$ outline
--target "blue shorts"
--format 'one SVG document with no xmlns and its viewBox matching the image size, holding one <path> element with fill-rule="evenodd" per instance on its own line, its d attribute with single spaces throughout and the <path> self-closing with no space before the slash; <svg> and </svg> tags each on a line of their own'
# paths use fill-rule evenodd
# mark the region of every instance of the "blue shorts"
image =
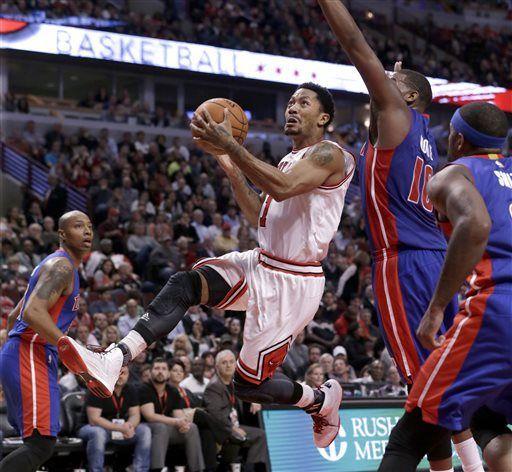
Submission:
<svg viewBox="0 0 512 472">
<path fill-rule="evenodd" d="M 0 355 L 0 377 L 7 405 L 8 421 L 17 431 L 20 436 L 27 437 L 31 435 L 36 428 L 41 435 L 48 436 L 56 436 L 60 429 L 59 419 L 60 409 L 60 396 L 57 378 L 58 368 L 58 357 L 55 348 L 46 344 L 34 342 L 16 337 L 10 337 L 2 349 Z"/>
<path fill-rule="evenodd" d="M 480 407 L 486 406 L 495 412 L 505 416 L 512 423 L 512 293 L 499 293 L 489 289 L 480 292 L 466 300 L 456 318 L 454 324 L 447 334 L 442 347 L 434 351 L 422 368 L 408 398 L 406 407 L 408 411 L 420 406 L 425 421 L 442 426 L 453 431 L 465 429 L 469 426 L 471 418 Z"/>
<path fill-rule="evenodd" d="M 445 251 L 415 250 L 410 249 L 397 252 L 387 252 L 386 256 L 382 255 L 375 258 L 372 268 L 372 275 L 373 288 L 380 327 L 386 346 L 398 369 L 403 379 L 409 383 L 413 382 L 421 366 L 431 352 L 422 347 L 415 334 L 420 322 L 428 307 L 431 300 L 441 272 L 445 255 Z M 457 301 L 456 297 L 446 309 L 444 322 L 441 330 L 443 334 L 452 324 L 457 308 Z"/>
</svg>

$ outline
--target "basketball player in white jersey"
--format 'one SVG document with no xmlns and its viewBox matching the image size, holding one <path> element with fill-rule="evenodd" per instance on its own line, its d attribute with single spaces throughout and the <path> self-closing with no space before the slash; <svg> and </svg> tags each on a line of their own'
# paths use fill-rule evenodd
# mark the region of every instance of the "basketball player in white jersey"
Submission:
<svg viewBox="0 0 512 472">
<path fill-rule="evenodd" d="M 256 158 L 233 139 L 227 111 L 224 122 L 218 124 L 206 113 L 193 119 L 191 128 L 202 140 L 224 150 L 225 155 L 216 157 L 230 179 L 236 199 L 248 221 L 258 227 L 259 248 L 244 252 L 233 252 L 220 257 L 200 260 L 190 271 L 173 275 L 131 332 L 113 349 L 102 355 L 88 351 L 69 338 L 62 344 L 61 357 L 74 373 L 86 372 L 105 386 L 105 395 L 111 394 L 121 366 L 127 363 L 154 341 L 168 334 L 182 318 L 190 306 L 202 304 L 217 308 L 246 311 L 243 344 L 236 366 L 235 391 L 238 397 L 248 402 L 296 405 L 312 415 L 314 426 L 314 439 L 317 447 L 327 447 L 339 433 L 339 407 L 343 393 L 338 382 L 331 379 L 315 390 L 274 372 L 283 362 L 294 339 L 314 317 L 322 297 L 325 283 L 321 262 L 326 257 L 329 244 L 337 229 L 342 213 L 345 196 L 356 165 L 353 156 L 334 143 L 323 139 L 325 131 L 334 116 L 334 102 L 328 90 L 313 83 L 301 84 L 290 99 L 286 109 L 285 133 L 293 142 L 293 151 L 283 158 L 277 168 Z M 260 195 L 248 186 L 246 178 L 264 192 Z"/>
</svg>

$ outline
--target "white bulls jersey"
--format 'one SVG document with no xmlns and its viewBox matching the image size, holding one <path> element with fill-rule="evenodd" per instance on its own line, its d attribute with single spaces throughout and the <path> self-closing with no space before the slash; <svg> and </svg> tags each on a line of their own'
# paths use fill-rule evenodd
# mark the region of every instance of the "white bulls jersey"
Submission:
<svg viewBox="0 0 512 472">
<path fill-rule="evenodd" d="M 346 194 L 354 173 L 355 165 L 355 158 L 350 155 L 345 160 L 345 176 L 338 184 L 330 186 L 321 186 L 309 192 L 278 202 L 267 196 L 261 208 L 258 229 L 258 238 L 260 248 L 276 257 L 301 263 L 320 261 L 326 257 L 328 250 L 329 244 L 338 228 L 342 213 Z M 290 172 L 294 165 L 301 160 L 310 147 L 306 147 L 297 151 L 293 151 L 287 155 L 280 161 L 278 168 L 285 173 Z M 339 145 L 333 142 L 329 141 L 341 149 Z"/>
</svg>

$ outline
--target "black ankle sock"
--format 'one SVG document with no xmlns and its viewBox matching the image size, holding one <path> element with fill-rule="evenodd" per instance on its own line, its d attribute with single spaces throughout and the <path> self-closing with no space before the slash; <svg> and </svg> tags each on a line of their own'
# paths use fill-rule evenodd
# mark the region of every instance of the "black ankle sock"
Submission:
<svg viewBox="0 0 512 472">
<path fill-rule="evenodd" d="M 122 351 L 123 355 L 123 364 L 121 365 L 125 366 L 129 364 L 132 360 L 132 356 L 130 351 L 126 345 L 121 342 L 116 346 Z"/>
</svg>

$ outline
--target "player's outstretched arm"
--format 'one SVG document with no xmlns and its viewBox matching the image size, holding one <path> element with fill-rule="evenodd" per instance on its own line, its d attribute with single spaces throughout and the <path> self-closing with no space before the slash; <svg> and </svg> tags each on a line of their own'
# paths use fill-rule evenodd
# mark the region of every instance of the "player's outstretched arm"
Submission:
<svg viewBox="0 0 512 472">
<path fill-rule="evenodd" d="M 245 217 L 253 227 L 258 227 L 258 220 L 264 196 L 259 194 L 250 187 L 245 176 L 241 171 L 231 160 L 228 154 L 214 156 L 229 178 L 234 195 L 237 203 L 241 209 Z"/>
<path fill-rule="evenodd" d="M 37 283 L 27 303 L 24 313 L 23 318 L 30 326 L 36 332 L 50 343 L 56 345 L 59 339 L 64 335 L 61 330 L 57 327 L 49 312 L 73 281 L 73 268 L 70 262 L 65 258 L 58 257 L 49 261 L 41 268 L 41 272 Z"/>
<path fill-rule="evenodd" d="M 441 274 L 431 302 L 418 331 L 419 338 L 423 345 L 430 349 L 438 347 L 440 343 L 435 341 L 435 336 L 442 322 L 445 308 L 449 304 L 477 263 L 482 259 L 487 243 L 491 226 L 491 220 L 484 201 L 474 185 L 469 171 L 465 167 L 458 165 L 452 165 L 435 175 L 430 181 L 427 188 L 429 197 L 437 211 L 448 218 L 453 228 Z"/>
<path fill-rule="evenodd" d="M 400 143 L 405 136 L 396 136 L 397 130 L 408 130 L 410 121 L 410 112 L 396 84 L 388 77 L 382 64 L 367 42 L 362 33 L 341 0 L 317 0 L 325 17 L 337 39 L 352 63 L 357 69 L 366 84 L 373 105 L 380 118 L 378 123 L 379 131 L 379 147 L 393 147 Z"/>
</svg>

